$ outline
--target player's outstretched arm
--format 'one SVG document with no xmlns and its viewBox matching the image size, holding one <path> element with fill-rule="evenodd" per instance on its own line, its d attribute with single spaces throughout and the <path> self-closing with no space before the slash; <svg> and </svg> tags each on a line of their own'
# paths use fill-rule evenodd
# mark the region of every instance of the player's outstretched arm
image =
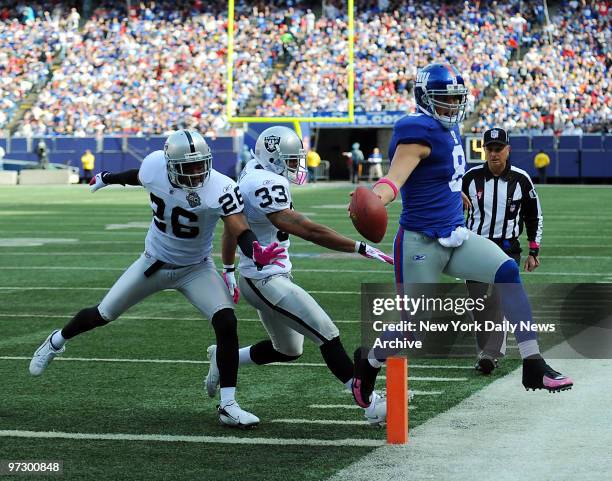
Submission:
<svg viewBox="0 0 612 481">
<path fill-rule="evenodd" d="M 301 238 L 326 248 L 343 252 L 353 252 L 361 254 L 365 257 L 379 260 L 393 265 L 393 260 L 377 249 L 370 246 L 363 242 L 356 241 L 344 236 L 327 226 L 312 221 L 302 214 L 292 209 L 285 209 L 267 215 L 270 221 L 281 231 Z"/>
<path fill-rule="evenodd" d="M 240 291 L 235 276 L 235 256 L 237 245 L 237 240 L 230 230 L 227 224 L 224 224 L 224 229 L 222 237 L 221 254 L 223 265 L 223 272 L 222 277 L 235 304 L 237 304 L 240 296 Z"/>
<path fill-rule="evenodd" d="M 91 192 L 94 192 L 102 188 L 112 184 L 132 185 L 137 186 L 141 185 L 140 181 L 138 177 L 139 169 L 133 169 L 118 173 L 113 173 L 106 171 L 101 172 L 97 174 L 89 182 Z"/>
<path fill-rule="evenodd" d="M 261 247 L 255 235 L 250 228 L 243 213 L 238 213 L 222 217 L 224 223 L 224 227 L 228 230 L 228 234 L 234 237 L 243 254 L 252 259 L 259 270 L 264 266 L 274 264 L 283 267 L 285 266 L 279 261 L 286 258 L 284 247 L 279 247 L 276 242 L 269 245 L 264 248 Z"/>
<path fill-rule="evenodd" d="M 398 145 L 391 163 L 390 169 L 386 176 L 376 183 L 373 190 L 381 199 L 385 205 L 393 201 L 397 195 L 397 192 L 403 185 L 420 162 L 423 159 L 429 156 L 431 152 L 430 147 L 420 144 L 402 144 Z"/>
</svg>

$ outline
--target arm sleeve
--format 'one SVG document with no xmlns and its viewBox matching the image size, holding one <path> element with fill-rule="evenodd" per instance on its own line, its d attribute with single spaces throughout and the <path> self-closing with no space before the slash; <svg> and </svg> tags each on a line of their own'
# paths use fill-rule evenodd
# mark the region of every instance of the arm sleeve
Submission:
<svg viewBox="0 0 612 481">
<path fill-rule="evenodd" d="M 104 183 L 109 184 L 117 184 L 138 186 L 141 185 L 140 181 L 138 177 L 139 169 L 133 169 L 118 173 L 114 173 L 106 172 L 102 174 L 102 179 Z"/>
<path fill-rule="evenodd" d="M 541 242 L 543 227 L 543 217 L 539 200 L 537 193 L 531 180 L 528 176 L 521 179 L 521 187 L 523 195 L 521 213 L 522 211 L 522 217 L 526 227 L 528 241 L 533 241 L 540 244 Z"/>
</svg>

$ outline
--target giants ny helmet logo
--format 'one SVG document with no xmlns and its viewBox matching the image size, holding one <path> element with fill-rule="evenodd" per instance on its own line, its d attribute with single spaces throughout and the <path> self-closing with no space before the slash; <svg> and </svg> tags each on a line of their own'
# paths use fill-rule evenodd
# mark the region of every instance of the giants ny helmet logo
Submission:
<svg viewBox="0 0 612 481">
<path fill-rule="evenodd" d="M 264 138 L 264 144 L 267 151 L 271 153 L 276 152 L 278 147 L 280 143 L 281 138 L 278 136 L 268 136 Z"/>
</svg>

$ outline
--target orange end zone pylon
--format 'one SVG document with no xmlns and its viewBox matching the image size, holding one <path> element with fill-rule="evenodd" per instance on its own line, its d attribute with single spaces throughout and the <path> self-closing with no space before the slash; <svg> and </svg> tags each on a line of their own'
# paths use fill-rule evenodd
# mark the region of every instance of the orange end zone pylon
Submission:
<svg viewBox="0 0 612 481">
<path fill-rule="evenodd" d="M 405 444 L 408 440 L 408 365 L 406 358 L 398 357 L 389 357 L 386 362 L 387 415 L 387 444 Z"/>
</svg>

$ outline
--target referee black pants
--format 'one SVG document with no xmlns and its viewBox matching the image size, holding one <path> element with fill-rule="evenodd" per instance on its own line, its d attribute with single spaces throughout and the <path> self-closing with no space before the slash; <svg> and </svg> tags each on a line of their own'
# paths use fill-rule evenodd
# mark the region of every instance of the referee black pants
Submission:
<svg viewBox="0 0 612 481">
<path fill-rule="evenodd" d="M 494 285 L 470 280 L 466 280 L 466 284 L 469 297 L 473 299 L 481 298 L 487 295 L 485 303 L 485 309 L 481 311 L 471 310 L 475 323 L 481 327 L 482 331 L 476 331 L 476 339 L 478 352 L 489 356 L 496 359 L 504 356 L 506 351 L 506 344 L 507 332 L 494 330 L 485 330 L 485 326 L 490 328 L 492 322 L 496 325 L 501 325 L 504 317 L 501 307 L 501 300 L 499 294 Z M 504 245 L 500 240 L 492 239 L 496 244 L 520 266 L 521 257 L 520 259 L 521 249 L 518 240 L 510 240 L 508 245 Z M 488 326 L 484 325 L 486 321 L 490 321 Z"/>
</svg>

